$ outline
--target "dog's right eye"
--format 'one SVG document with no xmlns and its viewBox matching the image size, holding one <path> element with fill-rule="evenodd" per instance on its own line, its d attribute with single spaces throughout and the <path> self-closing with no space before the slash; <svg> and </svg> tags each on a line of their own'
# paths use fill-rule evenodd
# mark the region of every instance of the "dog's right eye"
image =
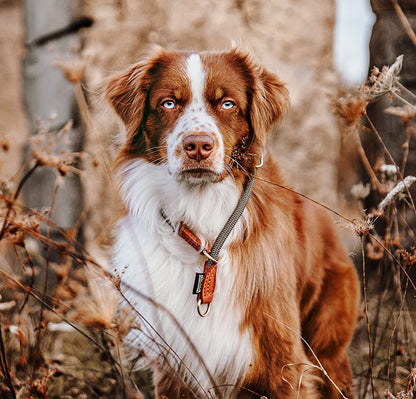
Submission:
<svg viewBox="0 0 416 399">
<path fill-rule="evenodd" d="M 161 106 L 167 109 L 175 109 L 176 107 L 176 105 L 174 101 L 172 100 L 166 100 L 161 103 Z"/>
</svg>

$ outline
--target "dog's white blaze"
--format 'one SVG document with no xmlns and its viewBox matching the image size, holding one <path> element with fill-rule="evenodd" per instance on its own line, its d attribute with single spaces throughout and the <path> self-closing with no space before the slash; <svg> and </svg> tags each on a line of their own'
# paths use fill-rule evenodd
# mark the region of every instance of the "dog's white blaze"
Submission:
<svg viewBox="0 0 416 399">
<path fill-rule="evenodd" d="M 193 54 L 188 57 L 186 62 L 187 74 L 190 80 L 191 84 L 192 100 L 191 104 L 191 108 L 203 110 L 204 106 L 204 101 L 203 94 L 204 96 L 205 79 L 206 75 L 203 67 L 201 57 L 197 54 Z"/>
<path fill-rule="evenodd" d="M 203 132 L 209 134 L 215 139 L 216 145 L 214 152 L 210 157 L 212 164 L 212 169 L 217 173 L 221 174 L 224 169 L 224 145 L 221 134 L 213 117 L 207 112 L 208 106 L 204 96 L 206 81 L 206 74 L 201 57 L 197 54 L 191 54 L 186 61 L 186 73 L 190 83 L 191 99 L 190 103 L 186 106 L 184 112 L 178 120 L 172 132 L 167 138 L 168 168 L 171 174 L 176 175 L 181 171 L 183 158 L 177 154 L 181 152 L 183 139 L 189 134 L 199 132 Z"/>
</svg>

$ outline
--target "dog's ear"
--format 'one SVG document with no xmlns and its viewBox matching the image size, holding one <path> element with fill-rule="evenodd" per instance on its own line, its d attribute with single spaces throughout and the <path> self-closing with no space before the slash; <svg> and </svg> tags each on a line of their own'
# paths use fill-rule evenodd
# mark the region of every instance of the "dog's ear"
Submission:
<svg viewBox="0 0 416 399">
<path fill-rule="evenodd" d="M 249 106 L 249 121 L 251 125 L 254 142 L 261 147 L 265 145 L 267 136 L 273 124 L 283 116 L 287 111 L 289 107 L 289 98 L 288 91 L 283 82 L 278 79 L 278 77 L 264 69 L 264 67 L 255 61 L 249 53 L 234 48 L 232 52 L 243 64 L 247 74 L 247 80 L 251 86 L 248 92 Z"/>
<path fill-rule="evenodd" d="M 137 130 L 141 123 L 143 117 L 147 92 L 146 86 L 143 83 L 146 67 L 145 63 L 140 62 L 131 66 L 128 70 L 114 75 L 109 80 L 105 89 L 105 96 L 120 117 L 124 123 L 128 132 L 133 132 Z"/>
<path fill-rule="evenodd" d="M 142 122 L 144 116 L 147 94 L 150 88 L 150 79 L 149 72 L 163 52 L 162 48 L 158 47 L 152 50 L 151 54 L 142 61 L 133 65 L 125 71 L 116 74 L 110 77 L 105 88 L 105 96 L 125 124 L 128 136 L 136 133 Z"/>
<path fill-rule="evenodd" d="M 250 112 L 250 119 L 254 134 L 254 138 L 262 147 L 266 142 L 266 138 L 274 123 L 280 119 L 287 111 L 289 107 L 289 95 L 284 83 L 279 80 L 275 75 L 268 72 L 260 66 L 254 68 L 255 78 L 255 83 Z"/>
</svg>

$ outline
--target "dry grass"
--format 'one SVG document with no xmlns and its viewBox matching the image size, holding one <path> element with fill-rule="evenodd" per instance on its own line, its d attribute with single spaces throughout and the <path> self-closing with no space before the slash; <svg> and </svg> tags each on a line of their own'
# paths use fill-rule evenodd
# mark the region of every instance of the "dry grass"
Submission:
<svg viewBox="0 0 416 399">
<path fill-rule="evenodd" d="M 68 124 L 54 137 L 43 126 L 32 142 L 32 152 L 25 162 L 25 167 L 10 180 L 1 182 L 0 205 L 0 239 L 3 253 L 0 275 L 0 396 L 6 398 L 131 398 L 152 397 L 152 389 L 147 372 L 136 373 L 127 368 L 121 343 L 130 329 L 143 329 L 136 319 L 140 313 L 132 305 L 120 313 L 118 309 L 119 300 L 127 302 L 120 292 L 120 276 L 107 273 L 76 239 L 77 228 L 65 231 L 51 221 L 52 208 L 39 211 L 27 208 L 21 203 L 19 193 L 37 168 L 49 168 L 56 171 L 56 188 L 70 173 L 83 173 L 78 170 L 79 160 L 83 160 L 84 168 L 102 167 L 107 175 L 109 167 L 105 159 L 98 162 L 83 153 L 70 153 L 57 149 L 70 131 Z M 415 178 L 404 174 L 408 150 L 398 166 L 385 148 L 390 165 L 374 169 L 363 149 L 358 132 L 364 119 L 377 140 L 382 140 L 365 112 L 368 103 L 386 95 L 401 99 L 402 88 L 398 81 L 401 58 L 393 66 L 374 71 L 368 83 L 355 93 L 337 101 L 335 108 L 345 127 L 345 135 L 355 135 L 356 150 L 369 173 L 371 189 L 356 190 L 362 200 L 372 189 L 384 199 L 379 205 L 364 212 L 360 220 L 352 220 L 334 211 L 336 216 L 361 238 L 362 259 L 360 263 L 363 287 L 363 314 L 351 352 L 358 398 L 413 398 L 415 391 L 416 328 L 414 299 L 415 285 L 411 277 L 416 263 L 416 239 L 409 221 L 416 215 L 416 210 L 409 189 Z M 75 73 L 67 64 L 61 65 L 75 85 L 79 105 L 88 129 L 93 134 L 94 127 L 80 86 L 81 64 L 77 63 Z M 404 148 L 408 148 L 414 129 L 415 105 L 408 103 L 385 111 L 400 118 L 407 133 Z M 57 242 L 40 232 L 42 223 L 58 231 L 65 240 Z M 1 162 L 7 162 L 7 153 L 12 143 L 5 138 L 0 138 Z M 58 251 L 61 261 L 53 264 L 48 258 L 49 250 Z M 367 273 L 368 263 L 377 263 L 376 273 Z M 381 235 L 375 227 L 381 220 L 386 226 Z"/>
</svg>

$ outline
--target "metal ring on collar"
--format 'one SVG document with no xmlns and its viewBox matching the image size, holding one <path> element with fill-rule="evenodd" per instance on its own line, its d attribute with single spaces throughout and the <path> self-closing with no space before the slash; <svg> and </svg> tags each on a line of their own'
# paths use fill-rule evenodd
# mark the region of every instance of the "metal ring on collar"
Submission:
<svg viewBox="0 0 416 399">
<path fill-rule="evenodd" d="M 262 167 L 264 162 L 263 153 L 261 156 L 260 163 L 254 167 L 258 168 Z"/>
<path fill-rule="evenodd" d="M 201 307 L 202 303 L 201 299 L 198 299 L 197 304 L 197 309 L 198 313 L 201 317 L 205 317 L 209 314 L 211 306 L 211 303 L 208 303 L 205 312 L 202 312 Z"/>
</svg>

